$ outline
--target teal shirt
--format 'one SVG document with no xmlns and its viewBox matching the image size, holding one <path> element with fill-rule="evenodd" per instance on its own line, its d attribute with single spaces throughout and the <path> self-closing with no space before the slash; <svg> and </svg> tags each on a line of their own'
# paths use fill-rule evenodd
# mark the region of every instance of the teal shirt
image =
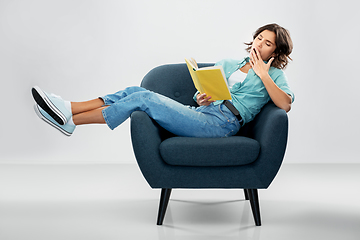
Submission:
<svg viewBox="0 0 360 240">
<path fill-rule="evenodd" d="M 247 123 L 254 119 L 254 118 L 260 111 L 263 106 L 271 99 L 262 81 L 255 73 L 252 68 L 250 69 L 244 81 L 236 83 L 230 90 L 233 105 L 236 107 L 243 119 L 244 123 Z M 276 85 L 286 93 L 291 96 L 293 103 L 294 99 L 294 93 L 290 89 L 285 73 L 280 69 L 274 67 L 270 67 L 269 72 L 270 77 L 274 81 Z M 215 66 L 222 65 L 227 81 L 231 75 L 240 68 L 244 66 L 249 60 L 249 56 L 240 60 L 236 60 L 228 59 L 222 60 L 216 63 Z M 217 101 L 212 104 L 218 105 L 224 101 Z M 199 93 L 195 93 L 194 99 L 196 102 L 196 95 Z"/>
</svg>

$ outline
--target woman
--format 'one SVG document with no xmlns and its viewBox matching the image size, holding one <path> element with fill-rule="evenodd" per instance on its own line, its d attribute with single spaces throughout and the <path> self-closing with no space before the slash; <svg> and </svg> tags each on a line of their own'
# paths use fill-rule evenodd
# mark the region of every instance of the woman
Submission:
<svg viewBox="0 0 360 240">
<path fill-rule="evenodd" d="M 288 31 L 277 24 L 270 24 L 259 28 L 255 33 L 251 43 L 247 43 L 249 56 L 239 61 L 226 59 L 215 64 L 223 66 L 230 88 L 231 86 L 232 103 L 224 101 L 212 101 L 210 96 L 206 97 L 206 94 L 195 93 L 194 99 L 200 107 L 193 107 L 185 106 L 171 99 L 140 87 L 130 87 L 116 93 L 88 101 L 82 102 L 75 102 L 65 101 L 56 95 L 48 94 L 37 87 L 32 88 L 32 93 L 36 102 L 35 110 L 39 117 L 66 135 L 70 137 L 77 125 L 97 123 L 105 123 L 113 130 L 128 118 L 133 111 L 139 110 L 144 111 L 164 128 L 173 133 L 180 136 L 197 137 L 225 137 L 235 135 L 243 124 L 251 121 L 266 103 L 271 99 L 276 106 L 288 112 L 295 97 L 288 85 L 286 77 L 283 70 L 291 59 L 289 56 L 292 51 L 293 45 Z"/>
</svg>

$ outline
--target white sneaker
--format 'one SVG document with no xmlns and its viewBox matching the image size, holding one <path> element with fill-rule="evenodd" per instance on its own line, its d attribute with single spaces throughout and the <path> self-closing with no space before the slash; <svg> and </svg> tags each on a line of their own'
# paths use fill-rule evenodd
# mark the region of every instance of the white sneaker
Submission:
<svg viewBox="0 0 360 240">
<path fill-rule="evenodd" d="M 65 125 L 72 115 L 71 110 L 69 111 L 66 106 L 65 101 L 60 97 L 53 94 L 48 94 L 40 89 L 38 86 L 36 86 L 32 88 L 32 94 L 34 99 L 39 106 L 54 119 L 57 123 L 61 125 Z"/>
<path fill-rule="evenodd" d="M 70 137 L 74 131 L 76 126 L 74 125 L 67 124 L 63 125 L 59 125 L 49 114 L 42 109 L 39 105 L 35 104 L 34 107 L 34 109 L 39 118 L 43 120 L 51 126 L 55 128 L 61 132 L 65 135 Z"/>
</svg>

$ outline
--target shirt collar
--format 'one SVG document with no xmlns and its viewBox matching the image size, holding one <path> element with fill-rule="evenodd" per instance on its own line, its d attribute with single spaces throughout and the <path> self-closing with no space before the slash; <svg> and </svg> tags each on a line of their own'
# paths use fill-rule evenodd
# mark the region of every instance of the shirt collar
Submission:
<svg viewBox="0 0 360 240">
<path fill-rule="evenodd" d="M 238 66 L 239 68 L 243 67 L 246 63 L 250 61 L 250 59 L 248 55 L 247 57 L 245 57 L 241 60 L 238 62 Z"/>
</svg>

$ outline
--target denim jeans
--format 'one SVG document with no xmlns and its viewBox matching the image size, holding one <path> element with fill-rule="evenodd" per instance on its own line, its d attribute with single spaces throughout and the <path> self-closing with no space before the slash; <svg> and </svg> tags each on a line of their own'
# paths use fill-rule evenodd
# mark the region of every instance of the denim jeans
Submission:
<svg viewBox="0 0 360 240">
<path fill-rule="evenodd" d="M 196 107 L 186 106 L 176 101 L 157 93 L 145 89 L 140 87 L 129 87 L 124 90 L 115 93 L 100 97 L 108 107 L 102 110 L 103 117 L 109 128 L 113 130 L 127 119 L 133 111 L 144 111 L 161 126 L 165 129 L 179 136 L 194 137 L 227 137 L 236 134 L 240 128 L 240 124 L 235 116 L 227 107 L 222 104 Z"/>
</svg>

